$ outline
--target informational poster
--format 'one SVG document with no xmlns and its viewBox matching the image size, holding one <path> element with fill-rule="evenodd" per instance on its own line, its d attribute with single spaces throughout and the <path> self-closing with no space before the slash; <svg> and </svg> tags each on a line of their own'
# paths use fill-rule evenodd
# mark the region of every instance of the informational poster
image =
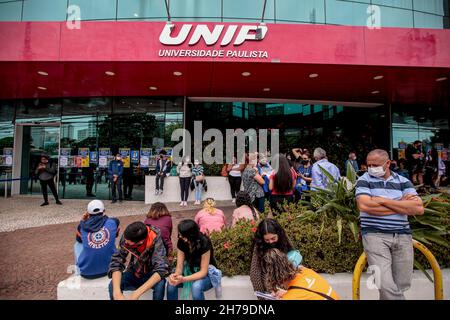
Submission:
<svg viewBox="0 0 450 320">
<path fill-rule="evenodd" d="M 448 159 L 448 150 L 447 148 L 443 148 L 441 152 L 441 155 L 440 156 L 443 161 L 447 161 Z"/>
<path fill-rule="evenodd" d="M 119 153 L 120 153 L 122 157 L 123 167 L 126 168 L 130 168 L 130 148 L 119 148 Z"/>
<path fill-rule="evenodd" d="M 131 150 L 131 163 L 135 164 L 139 164 L 139 150 Z"/>
<path fill-rule="evenodd" d="M 407 147 L 407 143 L 403 141 L 400 141 L 398 144 L 399 149 L 406 149 Z"/>
<path fill-rule="evenodd" d="M 78 155 L 81 156 L 82 160 L 82 162 L 81 167 L 84 168 L 89 167 L 89 148 L 79 148 L 78 151 Z"/>
<path fill-rule="evenodd" d="M 147 168 L 149 167 L 150 159 L 151 155 L 152 157 L 152 152 L 151 148 L 143 148 L 141 149 L 140 166 L 142 168 Z"/>
<path fill-rule="evenodd" d="M 90 164 L 97 164 L 98 160 L 98 155 L 97 151 L 91 151 L 89 154 L 89 160 Z"/>
<path fill-rule="evenodd" d="M 60 148 L 60 153 L 59 166 L 63 168 L 65 168 L 69 166 L 70 165 L 69 162 L 71 152 L 71 148 Z"/>
<path fill-rule="evenodd" d="M 406 154 L 405 149 L 398 149 L 398 159 L 406 159 Z"/>
<path fill-rule="evenodd" d="M 110 148 L 99 148 L 99 166 L 100 168 L 104 168 L 108 167 L 108 158 L 110 154 Z"/>
<path fill-rule="evenodd" d="M 75 156 L 73 157 L 74 163 L 74 167 L 81 168 L 82 168 L 83 163 L 83 159 L 82 156 Z"/>
<path fill-rule="evenodd" d="M 4 148 L 3 151 L 3 165 L 9 167 L 11 167 L 13 163 L 13 148 Z"/>
</svg>

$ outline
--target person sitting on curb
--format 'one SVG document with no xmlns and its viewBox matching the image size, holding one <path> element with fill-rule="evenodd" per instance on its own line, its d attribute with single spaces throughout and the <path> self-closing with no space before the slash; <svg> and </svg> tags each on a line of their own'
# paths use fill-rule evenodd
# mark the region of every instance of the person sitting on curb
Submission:
<svg viewBox="0 0 450 320">
<path fill-rule="evenodd" d="M 285 231 L 277 221 L 273 219 L 267 218 L 260 222 L 255 233 L 253 248 L 253 253 L 251 262 L 250 279 L 253 287 L 255 291 L 265 292 L 269 290 L 266 287 L 265 279 L 272 276 L 269 274 L 265 273 L 263 256 L 270 249 L 275 248 L 288 255 L 288 259 L 294 268 L 298 268 L 301 264 L 303 258 L 299 250 L 294 249 Z"/>
<path fill-rule="evenodd" d="M 165 278 L 168 274 L 169 270 L 166 253 L 163 241 L 157 228 L 151 226 L 147 226 L 142 222 L 132 222 L 125 230 L 121 238 L 118 252 L 113 255 L 108 273 L 108 277 L 113 279 L 109 285 L 109 290 L 110 298 L 114 300 L 136 300 L 150 289 L 153 289 L 153 300 L 163 300 L 165 291 Z M 130 296 L 125 297 L 122 291 L 134 291 Z M 127 268 L 125 268 L 125 263 L 130 255 L 130 259 Z"/>
<path fill-rule="evenodd" d="M 268 250 L 263 257 L 263 267 L 264 273 L 271 276 L 265 278 L 265 286 L 276 299 L 289 300 L 338 300 L 341 299 L 325 279 L 314 271 L 303 266 L 295 268 L 289 260 L 286 254 L 277 249 L 273 248 Z"/>
<path fill-rule="evenodd" d="M 112 255 L 116 252 L 115 241 L 119 234 L 119 227 L 120 221 L 116 218 L 110 218 L 104 214 L 105 210 L 103 202 L 99 200 L 93 200 L 87 205 L 87 210 L 83 215 L 82 219 L 77 228 L 76 242 L 74 247 L 75 257 L 75 263 L 79 274 L 85 278 L 92 279 L 106 276 L 108 271 Z"/>
<path fill-rule="evenodd" d="M 171 239 L 173 227 L 172 218 L 170 213 L 167 207 L 164 203 L 160 202 L 155 202 L 151 207 L 149 211 L 146 216 L 144 223 L 149 226 L 153 226 L 159 229 L 166 249 L 168 259 L 170 265 L 173 261 L 173 244 Z"/>
</svg>

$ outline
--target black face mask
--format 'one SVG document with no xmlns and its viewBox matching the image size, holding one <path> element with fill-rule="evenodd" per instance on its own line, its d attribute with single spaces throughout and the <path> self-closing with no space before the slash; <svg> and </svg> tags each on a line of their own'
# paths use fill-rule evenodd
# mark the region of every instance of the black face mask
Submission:
<svg viewBox="0 0 450 320">
<path fill-rule="evenodd" d="M 266 250 L 273 249 L 277 248 L 278 243 L 276 242 L 272 242 L 274 243 L 265 243 L 265 246 Z"/>
<path fill-rule="evenodd" d="M 303 160 L 300 162 L 304 165 L 308 164 L 309 162 L 309 160 Z"/>
</svg>

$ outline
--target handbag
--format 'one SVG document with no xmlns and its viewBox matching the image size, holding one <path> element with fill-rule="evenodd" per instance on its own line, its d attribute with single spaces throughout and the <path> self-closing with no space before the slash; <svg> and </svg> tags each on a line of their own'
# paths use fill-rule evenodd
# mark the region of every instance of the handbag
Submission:
<svg viewBox="0 0 450 320">
<path fill-rule="evenodd" d="M 227 171 L 228 166 L 226 163 L 222 168 L 221 172 L 221 176 L 226 177 L 228 177 L 229 173 L 228 169 Z"/>
<path fill-rule="evenodd" d="M 196 175 L 195 180 L 196 182 L 200 182 L 204 181 L 204 176 L 205 175 L 201 174 L 197 176 Z"/>
</svg>

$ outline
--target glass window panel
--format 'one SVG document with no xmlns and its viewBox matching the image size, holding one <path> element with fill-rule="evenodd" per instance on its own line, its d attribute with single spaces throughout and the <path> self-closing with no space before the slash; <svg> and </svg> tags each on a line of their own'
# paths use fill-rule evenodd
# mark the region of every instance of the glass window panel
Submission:
<svg viewBox="0 0 450 320">
<path fill-rule="evenodd" d="M 372 4 L 375 5 L 381 5 L 394 7 L 408 9 L 412 9 L 412 0 L 372 0 Z"/>
<path fill-rule="evenodd" d="M 81 20 L 107 19 L 115 19 L 116 15 L 116 0 L 94 0 L 96 1 L 88 0 L 70 0 L 68 5 L 78 5 L 80 8 Z"/>
<path fill-rule="evenodd" d="M 411 10 L 407 10 L 387 7 L 381 7 L 381 27 L 398 27 L 413 28 L 413 15 Z"/>
<path fill-rule="evenodd" d="M 25 0 L 23 8 L 23 21 L 62 21 L 66 20 L 67 0 Z"/>
<path fill-rule="evenodd" d="M 449 0 L 414 0 L 414 10 L 437 14 L 442 15 L 444 15 L 444 6 L 446 5 L 443 3 Z"/>
<path fill-rule="evenodd" d="M 16 117 L 16 122 L 28 122 L 32 121 L 39 122 L 55 122 L 60 121 L 61 113 L 61 100 L 57 99 L 28 99 L 19 101 L 17 106 Z"/>
<path fill-rule="evenodd" d="M 111 99 L 106 97 L 95 97 L 91 98 L 83 98 L 63 99 L 63 116 L 68 115 L 84 115 L 100 113 L 100 114 L 111 113 Z"/>
<path fill-rule="evenodd" d="M 283 1 L 276 1 L 276 10 L 277 20 L 284 20 L 299 21 L 311 23 L 325 23 L 325 9 L 323 0 L 312 0 L 306 1 L 287 0 Z"/>
<path fill-rule="evenodd" d="M 170 12 L 171 16 L 176 17 L 206 17 L 219 18 L 220 20 L 221 14 L 221 0 L 170 0 Z"/>
<path fill-rule="evenodd" d="M 434 28 L 443 29 L 444 27 L 444 20 L 442 16 L 441 16 L 419 12 L 414 12 L 414 27 L 419 28 Z"/>
<path fill-rule="evenodd" d="M 254 19 L 261 20 L 263 9 L 264 4 L 264 0 L 248 0 L 244 1 L 240 0 L 223 0 L 223 14 L 224 18 Z M 267 0 L 266 10 L 265 11 L 264 20 L 268 19 L 273 20 L 274 18 L 274 0 Z"/>
<path fill-rule="evenodd" d="M 21 19 L 22 7 L 22 2 L 20 1 L 16 1 L 18 2 L 14 2 L 0 3 L 0 21 L 20 21 Z"/>
<path fill-rule="evenodd" d="M 367 13 L 368 4 L 359 3 L 353 2 L 349 2 L 337 0 L 326 0 L 326 23 L 331 24 L 345 25 L 360 26 L 366 26 L 369 16 Z"/>
<path fill-rule="evenodd" d="M 149 18 L 156 18 L 154 17 L 165 19 L 167 18 L 167 13 L 164 1 L 144 0 L 118 0 L 118 13 L 117 15 L 118 19 L 124 19 Z"/>
</svg>

